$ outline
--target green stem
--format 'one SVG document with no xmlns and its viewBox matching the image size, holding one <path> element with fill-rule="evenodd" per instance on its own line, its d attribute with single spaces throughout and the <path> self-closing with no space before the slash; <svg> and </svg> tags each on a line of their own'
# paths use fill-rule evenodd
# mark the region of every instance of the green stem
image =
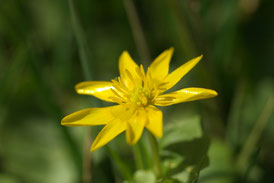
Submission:
<svg viewBox="0 0 274 183">
<path fill-rule="evenodd" d="M 141 140 L 140 138 L 139 144 L 140 142 L 140 146 L 143 154 L 142 158 L 143 156 L 143 160 L 145 169 L 151 169 L 152 167 L 152 163 L 151 158 L 152 156 L 149 149 L 148 150 L 149 146 L 146 142 L 145 144 L 145 139 L 148 139 L 146 138 L 142 138 Z M 147 138 L 147 135 L 146 136 Z"/>
<path fill-rule="evenodd" d="M 91 183 L 92 181 L 92 170 L 91 159 L 92 157 L 90 151 L 90 146 L 92 142 L 91 133 L 91 132 L 90 128 L 86 128 L 85 133 L 85 137 L 83 151 L 83 171 L 84 169 L 83 176 L 83 182 L 86 183 Z"/>
<path fill-rule="evenodd" d="M 142 156 L 142 152 L 141 147 L 139 142 L 132 147 L 133 151 L 134 157 L 136 164 L 137 169 L 144 169 L 144 164 Z"/>
<path fill-rule="evenodd" d="M 110 147 L 108 144 L 106 147 L 107 151 L 108 149 L 108 154 L 110 155 L 112 160 L 113 160 L 115 164 L 118 168 L 122 175 L 125 180 L 131 180 L 133 176 L 132 177 L 132 173 L 130 167 L 128 167 L 128 166 L 115 151 L 111 148 Z"/>
<path fill-rule="evenodd" d="M 160 159 L 159 150 L 158 143 L 155 137 L 149 132 L 148 135 L 150 144 L 152 149 L 152 153 L 154 165 L 153 166 L 155 173 L 157 177 L 161 177 L 162 175 L 161 161 Z"/>
</svg>

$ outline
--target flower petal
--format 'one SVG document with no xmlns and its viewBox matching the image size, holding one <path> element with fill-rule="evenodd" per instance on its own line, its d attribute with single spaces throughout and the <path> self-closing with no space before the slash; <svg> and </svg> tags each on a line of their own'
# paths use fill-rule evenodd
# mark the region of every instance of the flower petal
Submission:
<svg viewBox="0 0 274 183">
<path fill-rule="evenodd" d="M 146 116 L 146 111 L 142 108 L 141 108 L 137 110 L 134 115 L 127 123 L 126 139 L 128 144 L 134 144 L 139 140 L 142 135 L 143 130 L 145 125 L 148 121 L 147 114 Z"/>
<path fill-rule="evenodd" d="M 125 121 L 121 121 L 120 119 L 114 119 L 114 120 L 107 124 L 100 132 L 97 136 L 93 143 L 91 148 L 91 152 L 94 151 L 99 148 L 106 144 L 113 139 L 118 135 L 124 131 L 126 130 L 127 125 Z"/>
<path fill-rule="evenodd" d="M 149 122 L 146 126 L 147 129 L 155 136 L 159 138 L 161 138 L 163 134 L 163 116 L 162 111 L 155 107 L 151 105 L 152 106 L 150 106 L 146 108 L 147 112 L 147 117 L 148 115 Z"/>
<path fill-rule="evenodd" d="M 112 89 L 116 89 L 112 86 L 114 85 L 110 82 L 104 81 L 84 81 L 86 82 L 81 82 L 76 85 L 75 88 L 76 92 L 79 94 L 87 95 L 91 95 L 103 100 L 110 102 L 114 102 L 111 98 L 117 96 L 110 90 Z"/>
<path fill-rule="evenodd" d="M 117 105 L 115 106 L 100 108 L 90 108 L 78 111 L 71 114 L 65 117 L 61 120 L 61 125 L 68 126 L 90 126 L 101 125 L 106 124 L 115 118 L 117 117 L 113 115 L 114 110 L 115 111 L 119 112 L 123 111 L 122 107 L 121 105 Z"/>
<path fill-rule="evenodd" d="M 119 59 L 119 67 L 120 75 L 122 79 L 123 80 L 125 85 L 130 89 L 131 89 L 136 85 L 141 85 L 142 81 L 140 77 L 137 73 L 136 70 L 138 67 L 138 66 L 133 60 L 127 51 L 124 51 L 121 55 Z"/>
<path fill-rule="evenodd" d="M 169 65 L 171 58 L 173 54 L 174 48 L 170 48 L 161 53 L 152 63 L 149 67 L 151 72 L 151 76 L 153 80 L 160 81 L 161 81 L 168 75 L 169 69 Z"/>
<path fill-rule="evenodd" d="M 202 59 L 203 55 L 200 56 L 195 58 L 189 61 L 178 68 L 172 72 L 164 79 L 163 83 L 167 83 L 162 87 L 164 87 L 166 91 L 167 90 L 173 87 L 176 83 L 180 81 L 182 77 L 186 75 L 198 62 Z"/>
<path fill-rule="evenodd" d="M 178 90 L 178 91 L 167 94 L 164 94 L 159 96 L 155 99 L 154 104 L 160 106 L 166 106 L 184 102 L 186 102 L 203 99 L 210 98 L 217 96 L 217 92 L 213 90 L 209 89 L 199 88 L 186 88 L 184 89 Z"/>
</svg>

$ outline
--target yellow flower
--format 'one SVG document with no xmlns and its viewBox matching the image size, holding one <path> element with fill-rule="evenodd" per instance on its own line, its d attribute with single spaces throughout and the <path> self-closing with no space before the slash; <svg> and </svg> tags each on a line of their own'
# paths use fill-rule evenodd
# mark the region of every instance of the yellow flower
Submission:
<svg viewBox="0 0 274 183">
<path fill-rule="evenodd" d="M 216 96 L 217 92 L 213 90 L 200 88 L 186 88 L 167 94 L 162 93 L 171 88 L 201 60 L 202 55 L 187 62 L 169 74 L 169 65 L 173 52 L 173 48 L 170 48 L 159 55 L 153 62 L 145 73 L 144 69 L 142 65 L 138 66 L 130 56 L 128 52 L 124 51 L 119 59 L 119 65 L 120 77 L 110 82 L 106 81 L 89 81 L 78 83 L 75 87 L 78 94 L 91 95 L 105 101 L 119 104 L 114 106 L 99 108 L 90 108 L 78 111 L 67 116 L 62 119 L 61 124 L 67 126 L 84 126 L 105 125 L 94 141 L 90 151 L 94 151 L 106 144 L 122 132 L 126 130 L 126 139 L 129 144 L 135 144 L 140 138 L 145 127 L 155 136 L 159 138 L 162 137 L 163 130 L 162 123 L 162 111 L 153 105 L 166 106 L 174 104 L 208 98 Z"/>
</svg>

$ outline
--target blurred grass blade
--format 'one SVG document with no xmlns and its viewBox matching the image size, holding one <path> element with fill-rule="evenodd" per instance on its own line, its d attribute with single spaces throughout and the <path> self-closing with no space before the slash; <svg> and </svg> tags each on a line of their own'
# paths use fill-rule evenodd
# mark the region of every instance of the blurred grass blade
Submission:
<svg viewBox="0 0 274 183">
<path fill-rule="evenodd" d="M 76 11 L 73 0 L 69 0 L 69 6 L 72 23 L 72 27 L 74 31 L 74 33 L 78 46 L 80 58 L 82 69 L 84 73 L 84 76 L 86 80 L 92 80 L 92 74 L 90 71 L 89 58 L 90 58 L 88 54 L 89 54 L 89 50 L 87 45 L 85 35 L 81 25 L 79 21 L 77 16 Z"/>
<path fill-rule="evenodd" d="M 234 63 L 232 58 L 234 53 L 235 47 L 237 47 L 237 43 L 239 43 L 237 39 L 238 16 L 239 12 L 239 4 L 241 1 L 236 0 L 232 0 L 230 1 L 223 1 L 222 4 L 223 13 L 219 16 L 221 16 L 223 21 L 216 35 L 216 39 L 214 43 L 212 51 L 212 55 L 215 61 L 215 64 L 226 69 L 230 69 L 230 65 L 235 64 L 240 64 L 238 60 L 234 59 Z"/>
<path fill-rule="evenodd" d="M 79 53 L 82 70 L 83 71 L 85 80 L 89 81 L 92 80 L 92 73 L 90 70 L 89 59 L 90 61 L 88 45 L 85 40 L 86 40 L 85 35 L 80 22 L 78 18 L 76 13 L 76 9 L 74 5 L 74 1 L 73 0 L 69 0 L 69 6 L 72 24 L 73 31 L 77 42 Z M 83 165 L 83 181 L 86 183 L 90 183 L 92 179 L 91 170 L 91 154 L 89 149 L 91 149 L 89 147 L 91 143 L 91 131 L 87 129 L 85 136 L 84 150 Z M 96 103 L 95 100 L 94 103 Z"/>
<path fill-rule="evenodd" d="M 240 172 L 240 173 L 244 174 L 247 170 L 249 166 L 249 161 L 252 154 L 254 153 L 258 143 L 262 135 L 264 130 L 268 123 L 270 118 L 273 113 L 274 109 L 274 95 L 271 95 L 267 101 L 265 105 L 261 114 L 255 124 L 246 141 L 243 147 L 241 152 L 239 153 L 237 161 L 237 165 Z"/>
<path fill-rule="evenodd" d="M 18 79 L 17 77 L 22 73 L 24 69 L 26 64 L 26 60 L 25 57 L 27 53 L 26 49 L 23 45 L 19 45 L 15 55 L 13 56 L 15 57 L 8 61 L 10 61 L 10 65 L 8 70 L 0 74 L 3 75 L 3 79 L 1 76 L 0 80 L 1 84 L 0 97 L 0 104 L 6 104 L 7 100 L 8 102 L 9 97 L 6 97 L 10 95 L 10 94 L 15 92 L 14 88 L 17 83 Z"/>
<path fill-rule="evenodd" d="M 58 129 L 59 129 L 62 136 L 67 145 L 71 158 L 74 162 L 78 171 L 79 181 L 80 182 L 82 174 L 82 163 L 81 154 L 78 147 L 76 142 L 75 141 L 71 136 L 68 130 L 68 128 L 64 128 L 64 127 L 60 125 L 60 120 L 63 115 L 59 107 L 56 103 L 51 94 L 51 92 L 46 83 L 43 79 L 41 69 L 42 71 L 42 66 L 40 60 L 42 59 L 37 59 L 38 57 L 34 51 L 31 51 L 31 58 L 32 58 L 30 62 L 32 71 L 33 71 L 34 77 L 33 77 L 36 85 L 37 97 L 38 95 L 41 105 L 49 116 L 50 116 L 57 121 L 53 124 L 55 124 L 57 128 Z M 30 42 L 29 45 L 29 50 L 35 50 L 33 45 L 32 47 Z"/>
<path fill-rule="evenodd" d="M 169 1 L 168 1 L 171 12 L 173 15 L 176 25 L 180 41 L 182 49 L 184 54 L 187 58 L 191 58 L 196 56 L 198 55 L 193 41 L 189 32 L 188 27 L 186 23 L 186 17 L 185 19 L 183 12 L 182 14 L 181 6 L 178 1 L 179 0 L 171 0 Z"/>
<path fill-rule="evenodd" d="M 147 65 L 148 67 L 148 64 L 151 60 L 151 58 L 146 40 L 144 34 L 136 9 L 132 0 L 123 0 L 125 8 L 133 34 L 136 45 L 138 51 L 142 61 L 145 66 Z"/>
<path fill-rule="evenodd" d="M 241 121 L 240 123 L 242 109 L 243 107 L 246 91 L 247 85 L 246 80 L 242 78 L 238 83 L 238 85 L 234 93 L 235 95 L 233 98 L 232 104 L 230 110 L 229 109 L 230 112 L 228 116 L 227 136 L 228 141 L 236 148 L 239 144 L 240 131 L 240 127 Z"/>
</svg>

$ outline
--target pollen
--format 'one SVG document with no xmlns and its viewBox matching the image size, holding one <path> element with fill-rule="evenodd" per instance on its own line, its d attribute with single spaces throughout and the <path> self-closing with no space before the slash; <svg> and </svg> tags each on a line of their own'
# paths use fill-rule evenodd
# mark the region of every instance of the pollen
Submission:
<svg viewBox="0 0 274 183">
<path fill-rule="evenodd" d="M 145 88 L 141 87 L 138 87 L 136 88 L 132 91 L 130 93 L 130 102 L 139 106 L 146 106 L 149 102 L 149 97 L 148 92 Z"/>
</svg>

